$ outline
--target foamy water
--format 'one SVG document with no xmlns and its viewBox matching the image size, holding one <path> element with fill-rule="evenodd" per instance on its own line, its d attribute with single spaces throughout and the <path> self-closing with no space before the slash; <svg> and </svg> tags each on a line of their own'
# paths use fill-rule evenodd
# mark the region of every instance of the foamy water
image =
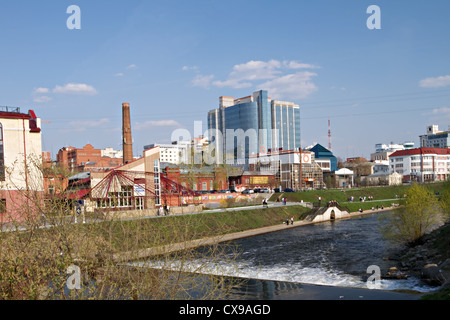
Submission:
<svg viewBox="0 0 450 320">
<path fill-rule="evenodd" d="M 372 265 L 378 265 L 382 274 L 387 272 L 390 266 L 384 258 L 387 247 L 379 232 L 377 214 L 366 217 L 307 226 L 266 234 L 234 241 L 224 245 L 226 253 L 228 245 L 239 251 L 239 259 L 233 259 L 234 250 L 230 249 L 223 259 L 215 262 L 208 261 L 206 250 L 199 250 L 199 258 L 183 263 L 184 267 L 183 271 L 264 280 L 354 288 L 369 288 L 366 279 L 373 274 L 367 272 L 367 268 Z M 369 289 L 380 290 L 411 290 L 424 293 L 436 290 L 436 287 L 430 287 L 413 277 L 400 280 L 377 280 Z M 176 261 L 167 262 L 161 261 L 148 261 L 144 265 L 154 268 L 161 268 L 180 271 L 180 263 Z"/>
</svg>

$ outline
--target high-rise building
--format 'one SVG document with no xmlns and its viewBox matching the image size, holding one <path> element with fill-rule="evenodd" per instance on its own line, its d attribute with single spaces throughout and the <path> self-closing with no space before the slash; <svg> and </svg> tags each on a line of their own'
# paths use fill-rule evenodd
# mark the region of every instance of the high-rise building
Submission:
<svg viewBox="0 0 450 320">
<path fill-rule="evenodd" d="M 273 100 L 272 103 L 272 120 L 274 132 L 278 135 L 273 138 L 273 147 L 284 150 L 294 150 L 300 148 L 300 141 L 301 137 L 300 132 L 300 110 L 299 106 L 292 102 Z"/>
<path fill-rule="evenodd" d="M 273 100 L 268 96 L 268 91 L 260 90 L 249 96 L 237 99 L 230 97 L 220 97 L 219 108 L 208 112 L 208 127 L 210 142 L 215 146 L 215 156 L 217 161 L 230 163 L 230 159 L 235 163 L 246 163 L 250 155 L 266 154 L 276 151 L 296 150 L 300 148 L 300 106 L 292 102 Z"/>
</svg>

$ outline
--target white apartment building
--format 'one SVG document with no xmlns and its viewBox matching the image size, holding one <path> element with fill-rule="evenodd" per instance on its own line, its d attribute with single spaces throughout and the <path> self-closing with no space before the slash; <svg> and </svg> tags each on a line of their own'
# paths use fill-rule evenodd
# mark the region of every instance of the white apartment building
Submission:
<svg viewBox="0 0 450 320">
<path fill-rule="evenodd" d="M 433 181 L 446 181 L 450 176 L 450 149 L 446 148 L 416 148 L 414 149 L 397 151 L 390 156 L 390 166 L 392 171 L 402 174 L 404 181 L 430 182 Z"/>
<path fill-rule="evenodd" d="M 396 144 L 392 142 L 389 144 L 384 144 L 380 143 L 375 145 L 375 153 L 371 153 L 371 161 L 385 161 L 389 160 L 389 156 L 396 151 L 402 150 L 406 150 L 414 148 L 414 142 L 406 142 L 402 144 Z"/>
<path fill-rule="evenodd" d="M 423 135 L 420 136 L 420 147 L 435 148 L 450 148 L 450 124 L 449 126 L 449 130 L 447 131 L 440 131 L 438 125 L 432 125 L 427 127 L 427 134 Z"/>
<path fill-rule="evenodd" d="M 120 150 L 119 151 L 112 148 L 106 148 L 101 150 L 101 156 L 103 157 L 107 157 L 114 158 L 123 159 L 123 152 L 124 151 Z"/>
<path fill-rule="evenodd" d="M 188 163 L 190 154 L 189 155 L 190 146 L 189 142 L 185 144 L 179 143 L 177 144 L 152 144 L 143 148 L 146 150 L 151 149 L 158 146 L 160 150 L 160 162 L 170 163 L 178 165 L 182 163 Z"/>
</svg>

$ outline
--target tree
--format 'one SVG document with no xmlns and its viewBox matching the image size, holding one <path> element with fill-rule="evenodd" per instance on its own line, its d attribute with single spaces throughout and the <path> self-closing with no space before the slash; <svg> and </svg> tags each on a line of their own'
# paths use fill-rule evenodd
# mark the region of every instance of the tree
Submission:
<svg viewBox="0 0 450 320">
<path fill-rule="evenodd" d="M 445 215 L 449 218 L 450 218 L 450 180 L 447 180 L 444 184 L 443 190 L 441 194 L 440 202 Z"/>
<path fill-rule="evenodd" d="M 23 198 L 33 206 L 17 205 L 18 210 L 23 210 L 19 216 L 28 218 L 13 223 L 10 229 L 0 228 L 0 300 L 32 300 L 49 299 L 53 300 L 76 299 L 122 300 L 129 299 L 221 299 L 230 292 L 237 281 L 221 276 L 221 269 L 214 275 L 208 275 L 208 271 L 213 267 L 217 270 L 224 259 L 235 260 L 226 252 L 227 246 L 211 245 L 200 251 L 190 246 L 192 241 L 212 236 L 205 228 L 211 219 L 205 216 L 166 217 L 158 219 L 114 220 L 114 211 L 103 216 L 109 219 L 87 214 L 87 224 L 75 223 L 72 218 L 73 212 L 66 202 L 70 200 L 65 190 L 45 194 L 33 192 L 32 181 L 41 184 L 42 174 L 32 180 L 31 169 L 28 173 L 29 188 L 23 191 Z M 142 255 L 148 250 L 157 250 L 158 258 Z M 62 172 L 52 172 L 49 167 L 45 173 L 54 177 Z M 175 252 L 169 250 L 175 245 L 179 250 Z M 216 228 L 223 231 L 226 226 L 221 225 Z M 201 261 L 198 266 L 192 261 Z M 144 258 L 148 264 L 141 262 Z"/>
<path fill-rule="evenodd" d="M 382 219 L 385 223 L 382 231 L 385 237 L 393 242 L 402 243 L 411 243 L 419 239 L 424 235 L 437 227 L 441 223 L 442 209 L 435 195 L 425 187 L 415 183 L 406 191 L 406 198 L 403 202 L 401 207 L 388 214 L 383 215 Z"/>
</svg>

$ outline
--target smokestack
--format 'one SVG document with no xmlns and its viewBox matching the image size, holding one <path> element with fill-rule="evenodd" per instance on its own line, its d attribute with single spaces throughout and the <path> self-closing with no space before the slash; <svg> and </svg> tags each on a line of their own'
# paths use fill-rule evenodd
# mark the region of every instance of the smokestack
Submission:
<svg viewBox="0 0 450 320">
<path fill-rule="evenodd" d="M 132 161 L 133 161 L 133 153 L 132 140 L 131 127 L 130 108 L 130 104 L 128 103 L 124 103 L 122 104 L 123 112 L 123 160 L 124 164 L 128 163 Z"/>
</svg>

